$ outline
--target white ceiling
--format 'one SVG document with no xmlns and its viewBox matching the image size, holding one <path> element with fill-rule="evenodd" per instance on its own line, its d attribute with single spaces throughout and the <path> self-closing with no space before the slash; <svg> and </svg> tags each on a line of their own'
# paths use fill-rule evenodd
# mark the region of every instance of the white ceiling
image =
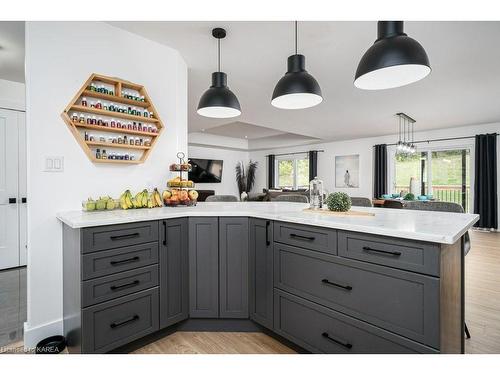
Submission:
<svg viewBox="0 0 500 375">
<path fill-rule="evenodd" d="M 16 22 L 2 21 L 0 24 L 0 79 L 2 79 L 19 82 L 24 82 L 24 48 L 25 44 L 24 35 L 24 22 Z"/>
<path fill-rule="evenodd" d="M 270 98 L 275 84 L 286 71 L 286 58 L 293 53 L 293 22 L 115 22 L 111 24 L 177 49 L 185 59 L 189 68 L 189 131 L 194 132 L 237 121 L 328 140 L 337 140 L 391 134 L 397 131 L 397 123 L 393 115 L 398 112 L 405 112 L 417 120 L 416 130 L 432 129 L 500 121 L 500 47 L 500 22 L 405 22 L 405 31 L 420 42 L 427 51 L 433 71 L 427 78 L 409 86 L 381 91 L 363 91 L 353 87 L 353 78 L 359 59 L 376 38 L 376 22 L 299 22 L 299 53 L 306 55 L 306 68 L 321 84 L 324 100 L 319 106 L 302 110 L 281 110 L 270 106 Z M 239 98 L 243 113 L 236 119 L 208 119 L 197 115 L 196 108 L 200 95 L 209 87 L 211 74 L 216 68 L 216 42 L 211 35 L 211 28 L 220 26 L 227 29 L 227 37 L 222 42 L 222 70 L 228 74 L 228 85 Z"/>
</svg>

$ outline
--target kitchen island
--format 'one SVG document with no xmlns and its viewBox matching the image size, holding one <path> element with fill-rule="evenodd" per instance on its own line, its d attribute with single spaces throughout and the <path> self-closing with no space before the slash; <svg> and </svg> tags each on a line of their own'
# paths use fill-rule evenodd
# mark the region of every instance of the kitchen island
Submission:
<svg viewBox="0 0 500 375">
<path fill-rule="evenodd" d="M 230 322 L 250 320 L 308 351 L 318 353 L 463 353 L 464 299 L 463 236 L 478 219 L 478 215 L 357 207 L 355 211 L 366 211 L 375 215 L 341 217 L 303 211 L 305 204 L 283 202 L 214 203 L 185 207 L 89 212 L 74 211 L 57 214 L 63 224 L 64 302 L 64 329 L 70 352 L 106 352 L 163 329 L 177 327 L 186 320 L 221 319 Z"/>
</svg>

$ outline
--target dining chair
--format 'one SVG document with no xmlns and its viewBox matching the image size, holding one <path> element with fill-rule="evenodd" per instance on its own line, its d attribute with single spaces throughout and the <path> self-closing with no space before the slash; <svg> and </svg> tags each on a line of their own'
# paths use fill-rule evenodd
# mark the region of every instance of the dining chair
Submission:
<svg viewBox="0 0 500 375">
<path fill-rule="evenodd" d="M 369 207 L 373 207 L 372 201 L 368 198 L 362 197 L 351 197 L 351 200 L 352 206 Z"/>
<path fill-rule="evenodd" d="M 309 200 L 307 196 L 298 194 L 282 194 L 272 199 L 272 201 L 290 202 L 305 203 L 309 203 Z"/>
<path fill-rule="evenodd" d="M 238 202 L 238 198 L 236 196 L 230 195 L 211 195 L 206 198 L 205 202 Z"/>
</svg>

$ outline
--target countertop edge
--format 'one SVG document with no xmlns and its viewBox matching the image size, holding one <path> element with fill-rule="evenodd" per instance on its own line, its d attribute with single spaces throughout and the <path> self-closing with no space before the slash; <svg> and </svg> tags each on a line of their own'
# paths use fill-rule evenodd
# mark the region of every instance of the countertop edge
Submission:
<svg viewBox="0 0 500 375">
<path fill-rule="evenodd" d="M 166 215 L 159 214 L 146 218 L 142 217 L 130 218 L 132 217 L 114 218 L 110 220 L 95 221 L 92 225 L 79 224 L 65 218 L 63 213 L 56 213 L 57 219 L 73 229 L 79 229 L 91 227 L 139 222 L 187 217 L 205 217 L 216 216 L 245 217 L 286 222 L 312 226 L 357 232 L 360 232 L 390 237 L 399 237 L 412 240 L 435 243 L 448 244 L 453 244 L 463 236 L 479 219 L 479 215 L 475 215 L 458 233 L 452 236 L 447 235 L 427 234 L 397 230 L 375 227 L 370 227 L 348 223 L 344 224 L 340 223 L 309 223 L 298 219 L 285 217 L 282 215 L 248 212 L 242 211 L 235 214 L 229 214 L 226 212 L 220 216 L 213 213 L 206 214 L 198 212 L 189 212 L 183 211 L 177 213 L 173 212 Z"/>
</svg>

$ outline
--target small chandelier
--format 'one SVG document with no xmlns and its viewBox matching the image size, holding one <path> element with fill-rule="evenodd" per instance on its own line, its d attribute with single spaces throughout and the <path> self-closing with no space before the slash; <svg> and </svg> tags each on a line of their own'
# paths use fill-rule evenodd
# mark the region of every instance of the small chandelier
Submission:
<svg viewBox="0 0 500 375">
<path fill-rule="evenodd" d="M 416 153 L 416 147 L 414 141 L 414 125 L 416 121 L 412 118 L 404 113 L 397 113 L 399 129 L 398 128 L 399 139 L 396 145 L 396 152 L 400 154 L 409 154 L 411 155 Z"/>
</svg>

